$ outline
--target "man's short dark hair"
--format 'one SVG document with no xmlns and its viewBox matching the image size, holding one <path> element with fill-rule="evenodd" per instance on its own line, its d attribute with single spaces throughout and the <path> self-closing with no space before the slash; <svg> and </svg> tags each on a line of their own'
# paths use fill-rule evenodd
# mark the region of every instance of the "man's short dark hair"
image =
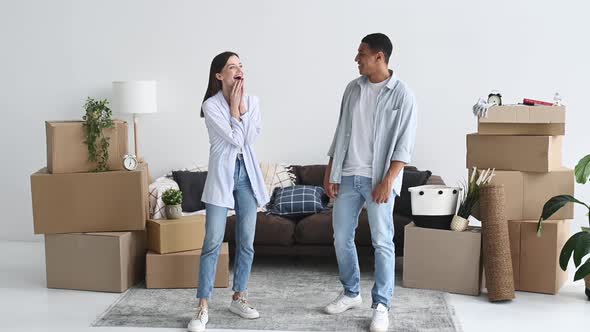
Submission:
<svg viewBox="0 0 590 332">
<path fill-rule="evenodd" d="M 383 52 L 385 56 L 385 62 L 389 64 L 389 59 L 392 53 L 393 46 L 389 38 L 385 34 L 379 33 L 375 33 L 367 35 L 363 38 L 361 42 L 367 44 L 372 51 L 379 52 Z"/>
</svg>

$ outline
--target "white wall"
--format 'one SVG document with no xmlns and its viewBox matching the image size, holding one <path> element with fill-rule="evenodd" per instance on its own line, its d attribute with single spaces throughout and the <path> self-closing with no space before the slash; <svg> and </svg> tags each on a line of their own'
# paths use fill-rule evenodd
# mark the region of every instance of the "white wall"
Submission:
<svg viewBox="0 0 590 332">
<path fill-rule="evenodd" d="M 477 129 L 470 108 L 477 98 L 496 88 L 503 93 L 505 102 L 516 102 L 525 97 L 549 99 L 559 90 L 568 106 L 568 123 L 564 149 L 564 163 L 572 168 L 580 157 L 590 152 L 586 100 L 590 70 L 590 46 L 587 41 L 590 24 L 586 17 L 590 6 L 584 1 L 400 1 L 144 1 L 57 1 L 1 0 L 0 5 L 0 86 L 2 177 L 2 210 L 0 239 L 28 240 L 41 238 L 33 235 L 29 175 L 46 163 L 44 120 L 81 118 L 85 97 L 110 98 L 111 80 L 154 79 L 159 82 L 159 113 L 140 119 L 140 151 L 150 164 L 155 177 L 170 169 L 207 161 L 208 145 L 204 123 L 198 116 L 211 58 L 225 49 L 239 52 L 246 69 L 247 91 L 261 97 L 264 130 L 257 144 L 258 159 L 295 163 L 324 163 L 338 115 L 340 99 L 346 83 L 358 75 L 353 60 L 360 39 L 366 34 L 379 31 L 388 34 L 395 46 L 390 66 L 415 90 L 419 104 L 419 125 L 414 164 L 442 175 L 448 183 L 454 183 L 465 175 L 465 135 Z M 578 186 L 580 197 L 590 200 L 590 189 Z M 583 210 L 577 209 L 578 223 L 584 222 Z"/>
</svg>

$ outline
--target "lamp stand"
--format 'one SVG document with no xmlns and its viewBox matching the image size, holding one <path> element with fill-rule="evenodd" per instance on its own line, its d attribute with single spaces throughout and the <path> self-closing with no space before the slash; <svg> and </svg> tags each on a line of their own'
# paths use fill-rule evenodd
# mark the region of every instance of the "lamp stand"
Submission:
<svg viewBox="0 0 590 332">
<path fill-rule="evenodd" d="M 138 161 L 139 161 L 138 146 L 138 138 L 137 140 L 138 134 L 138 117 L 136 113 L 134 113 L 133 116 L 134 134 L 134 149 L 135 155 Z"/>
</svg>

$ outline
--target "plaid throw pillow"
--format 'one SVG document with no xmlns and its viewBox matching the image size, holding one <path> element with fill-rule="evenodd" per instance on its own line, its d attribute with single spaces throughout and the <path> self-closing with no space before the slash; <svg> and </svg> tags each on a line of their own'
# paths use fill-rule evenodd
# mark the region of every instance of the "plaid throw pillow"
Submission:
<svg viewBox="0 0 590 332">
<path fill-rule="evenodd" d="M 274 189 L 273 194 L 267 207 L 268 213 L 279 215 L 298 215 L 319 213 L 325 209 L 328 201 L 328 198 L 322 187 L 305 185 L 297 185 L 283 188 L 278 187 Z"/>
</svg>

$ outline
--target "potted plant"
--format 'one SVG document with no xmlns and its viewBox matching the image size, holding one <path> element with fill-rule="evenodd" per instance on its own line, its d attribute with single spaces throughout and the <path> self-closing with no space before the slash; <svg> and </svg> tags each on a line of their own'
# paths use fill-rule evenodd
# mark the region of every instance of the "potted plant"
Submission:
<svg viewBox="0 0 590 332">
<path fill-rule="evenodd" d="M 481 188 L 490 182 L 494 175 L 494 170 L 487 169 L 483 171 L 479 171 L 474 167 L 470 177 L 468 181 L 461 184 L 461 191 L 460 204 L 456 214 L 451 221 L 451 229 L 455 231 L 463 231 L 467 229 L 469 223 L 469 219 L 473 210 L 473 209 L 479 200 Z"/>
<path fill-rule="evenodd" d="M 585 282 L 585 293 L 590 301 L 590 257 L 582 263 L 582 258 L 590 252 L 590 227 L 581 227 L 581 232 L 576 233 L 569 238 L 564 245 L 561 251 L 559 259 L 559 264 L 562 270 L 566 271 L 569 261 L 572 256 L 576 270 L 574 277 L 574 281 L 584 278 Z M 550 217 L 568 203 L 575 203 L 583 205 L 589 210 L 588 217 L 589 226 L 590 224 L 590 205 L 583 202 L 570 195 L 559 195 L 551 198 L 544 204 L 541 216 L 539 219 L 537 229 L 537 236 L 541 236 L 542 226 L 542 222 Z M 578 163 L 575 168 L 575 174 L 576 182 L 580 184 L 585 184 L 588 180 L 590 176 L 590 155 L 586 155 Z"/>
<path fill-rule="evenodd" d="M 84 122 L 83 126 L 85 130 L 86 137 L 84 142 L 88 148 L 88 159 L 90 162 L 97 163 L 97 167 L 92 171 L 97 172 L 101 172 L 108 171 L 108 165 L 109 155 L 108 151 L 109 145 L 109 138 L 104 136 L 103 129 L 113 127 L 112 112 L 108 105 L 109 102 L 106 99 L 102 100 L 98 100 L 88 97 L 84 107 L 86 112 L 83 118 Z"/>
<path fill-rule="evenodd" d="M 182 201 L 182 191 L 172 188 L 165 191 L 162 195 L 162 199 L 165 205 L 165 212 L 167 219 L 179 219 L 182 215 L 182 209 L 181 205 Z"/>
</svg>

